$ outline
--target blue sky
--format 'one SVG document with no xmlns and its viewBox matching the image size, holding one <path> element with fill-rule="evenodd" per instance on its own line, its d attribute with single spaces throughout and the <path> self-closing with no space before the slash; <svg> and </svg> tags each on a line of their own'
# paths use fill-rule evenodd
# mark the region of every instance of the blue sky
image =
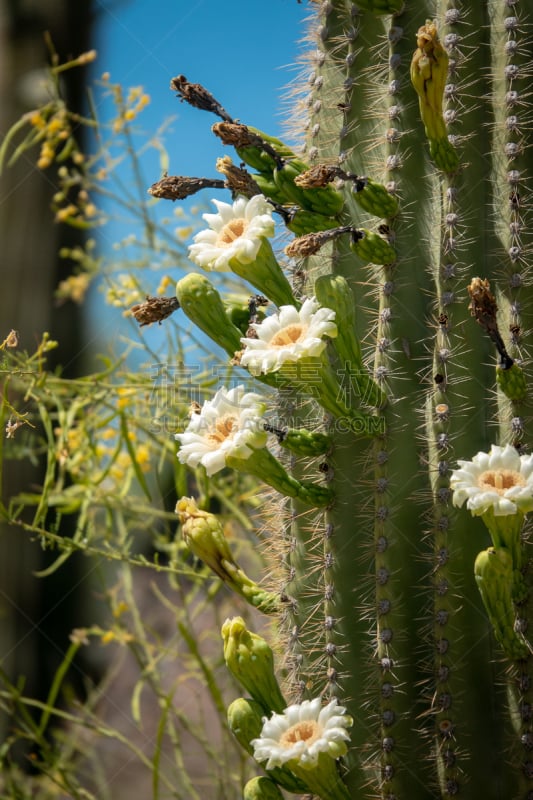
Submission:
<svg viewBox="0 0 533 800">
<path fill-rule="evenodd" d="M 225 153 L 238 160 L 232 148 L 224 147 L 209 129 L 217 117 L 182 103 L 169 88 L 171 78 L 183 73 L 189 81 L 203 84 L 221 103 L 232 116 L 275 135 L 282 134 L 284 89 L 300 72 L 295 65 L 309 10 L 309 0 L 270 0 L 266 3 L 243 0 L 94 0 L 97 19 L 95 42 L 98 56 L 92 74 L 96 80 L 105 72 L 110 73 L 112 83 L 119 83 L 125 88 L 141 85 L 151 98 L 151 103 L 134 122 L 151 134 L 168 118 L 173 118 L 170 129 L 165 133 L 164 143 L 169 155 L 168 174 L 221 178 L 215 169 L 216 159 Z M 110 341 L 126 329 L 120 312 L 102 311 L 102 298 L 100 292 L 92 292 L 89 316 L 98 323 L 92 334 Z M 97 234 L 101 249 L 118 267 L 123 254 L 135 258 L 132 248 L 115 252 L 111 245 L 135 232 L 135 223 L 127 220 L 108 224 Z M 152 149 L 142 161 L 143 180 L 147 188 L 162 176 L 157 152 Z M 229 193 L 205 190 L 181 205 L 204 204 L 207 208 L 212 197 L 228 201 Z M 132 169 L 126 164 L 116 170 L 127 188 L 133 185 Z M 161 200 L 156 207 L 157 218 L 171 216 L 175 205 Z M 152 327 L 142 330 L 152 345 L 163 338 L 163 330 Z M 146 291 L 154 293 L 161 277 L 154 274 L 147 286 Z M 103 118 L 113 110 L 104 103 L 98 109 Z"/>
<path fill-rule="evenodd" d="M 121 0 L 95 0 L 98 22 L 97 29 L 98 69 L 110 71 L 112 81 L 127 86 L 142 84 L 153 100 L 142 118 L 144 128 L 156 127 L 167 117 L 177 115 L 173 128 L 174 137 L 167 137 L 171 174 L 210 174 L 215 178 L 214 161 L 225 150 L 208 129 L 217 118 L 179 102 L 169 88 L 170 78 L 183 73 L 189 81 L 203 83 L 233 116 L 276 135 L 280 133 L 283 89 L 295 76 L 294 65 L 309 3 L 295 0 L 270 0 L 266 3 L 249 0 Z"/>
</svg>

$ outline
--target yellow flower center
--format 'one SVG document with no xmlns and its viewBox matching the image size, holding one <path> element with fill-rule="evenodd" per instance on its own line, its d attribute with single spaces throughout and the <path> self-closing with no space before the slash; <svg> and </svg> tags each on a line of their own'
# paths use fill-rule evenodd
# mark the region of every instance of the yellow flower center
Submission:
<svg viewBox="0 0 533 800">
<path fill-rule="evenodd" d="M 242 236 L 248 226 L 248 220 L 242 218 L 232 220 L 225 225 L 219 233 L 217 240 L 217 245 L 221 247 L 228 247 L 237 239 Z"/>
<path fill-rule="evenodd" d="M 297 723 L 289 728 L 280 738 L 280 743 L 282 747 L 289 749 L 297 743 L 303 741 L 309 746 L 320 737 L 321 732 L 321 728 L 315 720 L 305 720 Z"/>
<path fill-rule="evenodd" d="M 501 495 L 515 486 L 525 486 L 526 482 L 522 475 L 518 472 L 508 469 L 501 469 L 497 470 L 487 470 L 480 475 L 478 481 L 478 485 L 480 489 L 494 491 Z"/>
<path fill-rule="evenodd" d="M 277 333 L 270 341 L 270 346 L 275 347 L 284 347 L 292 345 L 302 339 L 307 329 L 305 326 L 300 323 L 295 323 L 284 328 Z"/>
<path fill-rule="evenodd" d="M 227 414 L 218 419 L 214 430 L 210 431 L 206 438 L 216 444 L 220 444 L 232 434 L 238 427 L 238 419 L 235 415 Z"/>
</svg>

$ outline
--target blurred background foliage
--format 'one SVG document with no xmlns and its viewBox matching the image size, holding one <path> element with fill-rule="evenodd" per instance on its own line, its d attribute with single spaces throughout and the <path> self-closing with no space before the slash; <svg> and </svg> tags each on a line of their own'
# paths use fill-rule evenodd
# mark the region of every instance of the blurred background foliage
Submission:
<svg viewBox="0 0 533 800">
<path fill-rule="evenodd" d="M 143 131 L 142 116 L 151 99 L 141 86 L 120 86 L 105 72 L 92 82 L 87 70 L 97 56 L 91 46 L 97 4 L 61 0 L 17 2 L 1 1 L 0 157 L 1 315 L 0 371 L 2 390 L 0 569 L 0 796 L 8 798 L 238 798 L 249 767 L 225 730 L 225 686 L 229 681 L 223 669 L 219 627 L 228 614 L 250 615 L 233 597 L 230 608 L 226 592 L 186 551 L 176 535 L 175 502 L 180 495 L 195 493 L 203 506 L 221 514 L 237 558 L 257 577 L 263 568 L 258 542 L 265 536 L 254 515 L 263 500 L 250 480 L 225 471 L 215 479 L 195 478 L 176 460 L 174 433 L 187 417 L 191 400 L 205 400 L 227 368 L 176 314 L 158 330 L 139 327 L 128 310 L 149 294 L 172 295 L 174 282 L 187 268 L 185 242 L 197 226 L 200 209 L 155 211 L 158 203 L 145 192 L 154 177 L 143 175 L 143 155 L 156 152 L 162 173 L 169 162 L 164 143 L 165 124 L 157 131 Z M 115 219 L 136 231 L 105 253 L 99 245 L 99 233 Z M 124 316 L 123 335 L 106 341 L 104 319 L 109 314 Z M 246 289 L 234 283 L 226 287 L 236 302 L 246 306 Z M 96 332 L 87 325 L 87 303 L 97 320 Z M 104 122 L 98 116 L 103 102 L 114 109 Z"/>
</svg>

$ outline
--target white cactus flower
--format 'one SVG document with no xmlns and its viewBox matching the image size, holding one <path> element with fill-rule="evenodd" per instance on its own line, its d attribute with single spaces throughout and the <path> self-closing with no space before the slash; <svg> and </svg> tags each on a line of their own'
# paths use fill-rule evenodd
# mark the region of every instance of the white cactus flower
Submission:
<svg viewBox="0 0 533 800">
<path fill-rule="evenodd" d="M 261 194 L 250 198 L 240 197 L 231 204 L 216 200 L 212 201 L 218 212 L 203 214 L 203 219 L 208 223 L 209 228 L 198 233 L 194 238 L 194 243 L 189 248 L 189 256 L 192 261 L 209 271 L 228 271 L 232 269 L 232 263 L 243 265 L 250 264 L 255 260 L 263 239 L 274 236 L 275 224 L 272 214 L 272 207 Z"/>
<path fill-rule="evenodd" d="M 453 505 L 460 507 L 465 503 L 473 516 L 479 516 L 490 510 L 498 517 L 520 513 L 525 514 L 533 509 L 533 454 L 520 456 L 514 447 L 508 444 L 504 447 L 493 445 L 489 453 L 480 452 L 470 461 L 458 461 L 459 469 L 453 470 L 450 482 L 450 486 L 453 491 Z"/>
<path fill-rule="evenodd" d="M 178 458 L 181 462 L 193 467 L 203 464 L 209 476 L 223 469 L 229 456 L 246 459 L 256 450 L 265 446 L 268 436 L 264 429 L 263 415 L 267 406 L 259 395 L 245 392 L 244 386 L 240 385 L 228 391 L 224 386 L 218 390 L 213 399 L 205 402 L 200 412 L 192 415 L 189 425 L 183 433 L 178 433 L 175 437 L 180 443 Z"/>
<path fill-rule="evenodd" d="M 337 336 L 337 327 L 334 322 L 336 312 L 331 309 L 320 306 L 314 297 L 305 300 L 300 310 L 293 306 L 282 306 L 277 314 L 271 315 L 260 323 L 251 325 L 258 338 L 242 338 L 241 342 L 245 347 L 240 363 L 249 369 L 253 375 L 275 372 L 288 363 L 294 363 L 305 357 L 319 357 L 326 346 L 325 336 L 333 338 Z"/>
<path fill-rule="evenodd" d="M 266 761 L 266 769 L 294 762 L 306 769 L 313 769 L 317 764 L 320 753 L 326 753 L 334 759 L 338 758 L 346 753 L 349 734 L 347 730 L 353 723 L 352 717 L 345 715 L 346 708 L 338 705 L 336 699 L 331 700 L 324 708 L 320 697 L 312 700 L 289 706 L 281 714 L 273 713 L 270 718 L 264 718 L 263 728 L 259 737 L 251 741 L 255 759 L 260 762 Z"/>
</svg>

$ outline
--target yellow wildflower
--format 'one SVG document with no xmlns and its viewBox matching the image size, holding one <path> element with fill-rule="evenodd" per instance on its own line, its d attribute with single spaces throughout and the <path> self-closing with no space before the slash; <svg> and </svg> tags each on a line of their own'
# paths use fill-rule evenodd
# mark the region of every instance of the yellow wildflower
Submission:
<svg viewBox="0 0 533 800">
<path fill-rule="evenodd" d="M 84 432 L 82 428 L 78 427 L 68 429 L 66 436 L 68 450 L 72 452 L 78 450 L 82 446 L 84 437 Z"/>
<path fill-rule="evenodd" d="M 55 133 L 63 130 L 66 121 L 64 115 L 57 114 L 49 120 L 47 127 L 47 133 L 50 137 Z"/>
<path fill-rule="evenodd" d="M 55 221 L 58 222 L 65 222 L 69 219 L 75 217 L 78 213 L 78 208 L 74 204 L 70 204 L 63 208 L 64 209 L 60 209 L 56 212 Z"/>
<path fill-rule="evenodd" d="M 18 334 L 16 330 L 12 329 L 2 344 L 1 345 L 9 348 L 13 348 L 18 346 Z"/>
<path fill-rule="evenodd" d="M 141 96 L 142 90 L 141 85 L 136 87 L 130 87 L 127 98 L 127 105 L 131 105 Z"/>
<path fill-rule="evenodd" d="M 172 279 L 166 274 L 161 280 L 159 286 L 157 287 L 156 294 L 159 295 L 163 295 L 168 287 L 170 285 L 173 283 Z"/>
<path fill-rule="evenodd" d="M 183 240 L 187 240 L 190 237 L 194 230 L 192 226 L 187 226 L 185 227 L 177 228 L 175 231 L 177 237 Z"/>
<path fill-rule="evenodd" d="M 150 452 L 148 446 L 144 444 L 140 444 L 136 449 L 135 453 L 137 462 L 141 468 L 142 471 L 145 472 L 149 471 L 150 467 L 149 460 L 150 462 Z"/>
<path fill-rule="evenodd" d="M 125 408 L 129 405 L 132 398 L 136 393 L 136 389 L 132 388 L 124 387 L 119 387 L 117 391 L 117 408 L 121 410 Z"/>
<path fill-rule="evenodd" d="M 121 615 L 129 610 L 129 607 L 127 603 L 123 601 L 120 601 L 114 609 L 113 612 L 113 616 L 118 619 Z"/>
<path fill-rule="evenodd" d="M 88 288 L 90 284 L 90 279 L 88 273 L 83 272 L 76 275 L 72 275 L 59 283 L 56 294 L 60 300 L 67 300 L 69 299 L 77 303 L 81 303 L 84 299 Z"/>
<path fill-rule="evenodd" d="M 43 130 L 46 126 L 46 120 L 43 116 L 40 111 L 36 111 L 31 113 L 29 117 L 29 121 L 31 125 L 37 128 Z"/>
<path fill-rule="evenodd" d="M 85 206 L 84 211 L 84 213 L 87 218 L 93 218 L 97 213 L 97 207 L 93 204 L 95 203 L 89 203 Z"/>
</svg>

